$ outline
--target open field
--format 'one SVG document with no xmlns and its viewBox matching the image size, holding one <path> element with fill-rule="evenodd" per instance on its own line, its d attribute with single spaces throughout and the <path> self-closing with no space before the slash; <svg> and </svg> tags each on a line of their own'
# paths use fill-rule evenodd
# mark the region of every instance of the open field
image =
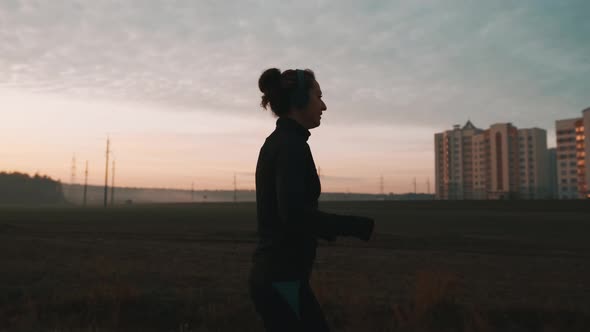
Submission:
<svg viewBox="0 0 590 332">
<path fill-rule="evenodd" d="M 313 278 L 313 286 L 335 331 L 590 331 L 590 201 L 432 202 L 384 201 L 379 202 L 321 202 L 322 210 L 375 217 L 376 235 L 369 243 L 343 238 L 320 246 Z M 104 209 L 56 208 L 0 208 L 0 331 L 261 331 L 261 324 L 248 299 L 247 276 L 256 238 L 255 203 L 210 203 L 151 205 Z"/>
</svg>

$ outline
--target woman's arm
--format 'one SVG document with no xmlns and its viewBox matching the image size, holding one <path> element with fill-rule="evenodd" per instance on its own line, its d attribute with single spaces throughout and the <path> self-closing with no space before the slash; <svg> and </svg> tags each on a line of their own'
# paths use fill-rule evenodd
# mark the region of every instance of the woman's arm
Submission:
<svg viewBox="0 0 590 332">
<path fill-rule="evenodd" d="M 334 240 L 337 235 L 354 236 L 366 241 L 370 238 L 374 225 L 374 220 L 362 217 L 337 215 L 309 209 L 305 203 L 305 180 L 306 158 L 307 153 L 306 144 L 302 142 L 292 141 L 285 143 L 278 152 L 276 163 L 276 189 L 279 215 L 288 232 L 311 235 L 328 240 Z"/>
</svg>

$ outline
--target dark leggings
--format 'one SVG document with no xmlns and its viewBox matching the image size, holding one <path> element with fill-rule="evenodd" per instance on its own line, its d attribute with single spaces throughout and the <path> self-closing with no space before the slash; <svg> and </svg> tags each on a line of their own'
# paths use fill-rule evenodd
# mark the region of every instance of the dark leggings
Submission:
<svg viewBox="0 0 590 332">
<path fill-rule="evenodd" d="M 330 331 L 322 310 L 309 284 L 309 279 L 301 280 L 298 294 L 299 310 L 299 316 L 289 303 L 285 296 L 274 287 L 272 283 L 262 281 L 258 278 L 251 276 L 249 281 L 250 289 L 250 296 L 258 313 L 263 321 L 266 332 L 300 332 L 305 331 L 322 332 L 326 332 Z"/>
</svg>

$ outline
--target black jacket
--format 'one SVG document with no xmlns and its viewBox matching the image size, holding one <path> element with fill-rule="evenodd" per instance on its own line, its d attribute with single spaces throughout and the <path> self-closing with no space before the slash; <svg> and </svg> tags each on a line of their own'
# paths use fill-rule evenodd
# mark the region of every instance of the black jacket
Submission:
<svg viewBox="0 0 590 332">
<path fill-rule="evenodd" d="M 260 151 L 256 171 L 256 188 L 258 231 L 259 240 L 253 256 L 254 265 L 268 280 L 290 280 L 300 278 L 308 278 L 316 255 L 317 238 L 333 241 L 338 235 L 355 236 L 365 240 L 369 239 L 374 227 L 374 221 L 368 218 L 339 215 L 318 211 L 318 201 L 321 191 L 321 186 L 312 155 L 307 141 L 310 135 L 309 131 L 295 121 L 289 118 L 278 118 L 276 129 L 266 140 Z"/>
</svg>

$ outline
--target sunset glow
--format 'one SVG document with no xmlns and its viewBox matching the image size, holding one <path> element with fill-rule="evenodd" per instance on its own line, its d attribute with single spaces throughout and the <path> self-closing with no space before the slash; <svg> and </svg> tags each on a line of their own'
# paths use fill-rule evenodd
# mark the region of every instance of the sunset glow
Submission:
<svg viewBox="0 0 590 332">
<path fill-rule="evenodd" d="M 589 104 L 587 87 L 590 74 L 590 46 L 586 40 L 590 27 L 582 15 L 589 6 L 584 0 L 541 6 L 535 1 L 500 4 L 384 2 L 357 3 L 343 8 L 339 2 L 299 2 L 294 5 L 229 2 L 221 4 L 187 1 L 174 6 L 164 1 L 151 2 L 142 7 L 119 1 L 87 2 L 18 0 L 0 3 L 0 140 L 0 171 L 38 172 L 70 183 L 72 158 L 76 156 L 76 182 L 82 182 L 85 160 L 89 162 L 89 184 L 101 184 L 104 180 L 106 138 L 110 136 L 119 186 L 177 188 L 220 189 L 232 189 L 234 172 L 240 189 L 254 189 L 254 174 L 259 148 L 275 127 L 275 118 L 259 107 L 258 77 L 265 68 L 310 68 L 316 72 L 328 108 L 319 127 L 311 131 L 310 145 L 317 165 L 321 168 L 323 191 L 377 193 L 380 189 L 380 176 L 384 177 L 384 192 L 400 193 L 413 191 L 416 177 L 418 192 L 427 192 L 427 181 L 434 182 L 433 134 L 470 120 L 479 127 L 509 121 L 522 128 L 537 126 L 548 131 L 549 146 L 555 146 L 554 120 L 575 116 Z M 310 25 L 300 26 L 302 16 L 309 18 Z"/>
</svg>

